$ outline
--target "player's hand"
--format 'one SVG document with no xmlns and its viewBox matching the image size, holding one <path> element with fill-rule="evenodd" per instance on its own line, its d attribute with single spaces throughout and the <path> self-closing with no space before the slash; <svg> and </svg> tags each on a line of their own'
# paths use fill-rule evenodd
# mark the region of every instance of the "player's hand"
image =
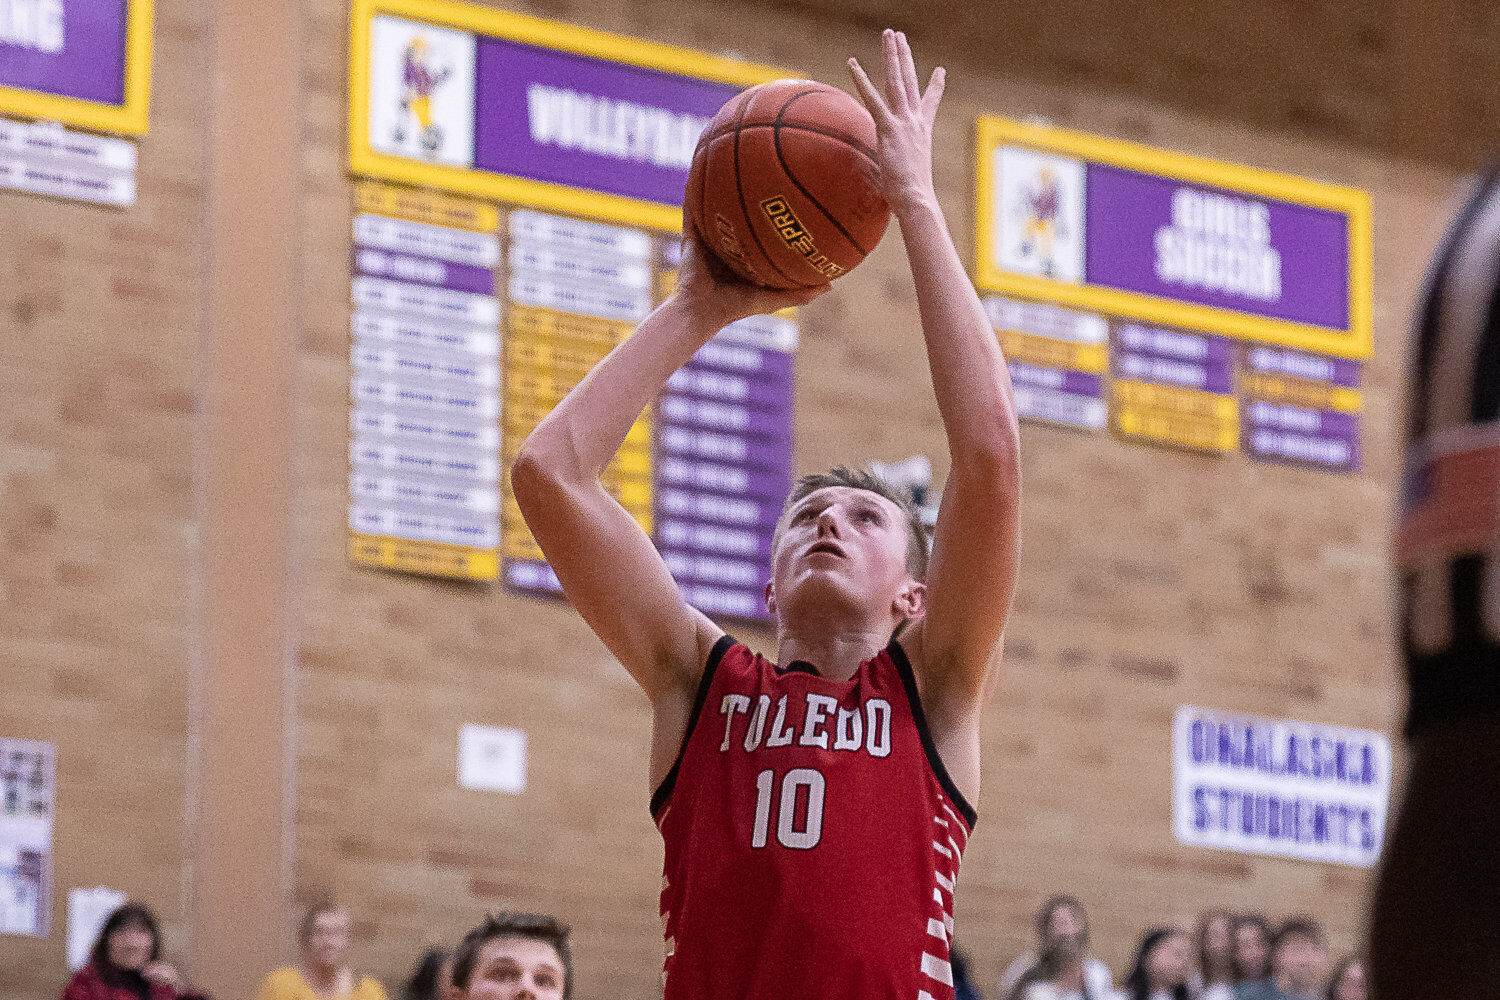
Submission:
<svg viewBox="0 0 1500 1000">
<path fill-rule="evenodd" d="M 924 93 L 920 88 L 913 57 L 904 33 L 886 29 L 883 35 L 884 59 L 884 92 L 878 91 L 856 59 L 849 59 L 850 70 L 862 99 L 877 126 L 878 154 L 886 199 L 898 216 L 905 207 L 935 197 L 932 173 L 932 127 L 945 85 L 945 69 L 935 68 Z"/>
<path fill-rule="evenodd" d="M 704 246 L 693 232 L 684 232 L 683 260 L 679 272 L 677 297 L 716 331 L 729 323 L 753 315 L 776 312 L 782 309 L 804 305 L 826 292 L 830 285 L 781 291 L 765 288 L 744 281 Z"/>
</svg>

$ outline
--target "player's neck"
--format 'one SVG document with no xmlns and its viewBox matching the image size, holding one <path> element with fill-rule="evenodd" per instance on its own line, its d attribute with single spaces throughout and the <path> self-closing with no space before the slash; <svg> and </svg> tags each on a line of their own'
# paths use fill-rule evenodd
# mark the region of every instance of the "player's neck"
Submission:
<svg viewBox="0 0 1500 1000">
<path fill-rule="evenodd" d="M 895 626 L 888 622 L 851 624 L 842 628 L 821 628 L 791 632 L 783 625 L 778 631 L 778 664 L 786 665 L 799 660 L 813 665 L 823 678 L 840 681 L 848 680 L 855 674 L 860 664 L 872 658 L 889 644 Z"/>
</svg>

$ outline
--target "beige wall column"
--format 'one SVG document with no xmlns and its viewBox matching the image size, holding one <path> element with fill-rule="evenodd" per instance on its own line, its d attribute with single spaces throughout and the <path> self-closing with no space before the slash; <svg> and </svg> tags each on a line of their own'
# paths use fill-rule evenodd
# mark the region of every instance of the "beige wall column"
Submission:
<svg viewBox="0 0 1500 1000">
<path fill-rule="evenodd" d="M 202 525 L 200 650 L 196 670 L 192 805 L 196 812 L 192 883 L 195 971 L 210 994 L 229 1000 L 253 995 L 258 977 L 285 960 L 292 857 L 293 643 L 291 521 L 295 345 L 297 340 L 301 6 L 291 0 L 216 3 L 211 28 L 211 94 L 207 126 L 205 247 L 208 258 L 203 375 L 204 399 L 198 454 Z"/>
</svg>

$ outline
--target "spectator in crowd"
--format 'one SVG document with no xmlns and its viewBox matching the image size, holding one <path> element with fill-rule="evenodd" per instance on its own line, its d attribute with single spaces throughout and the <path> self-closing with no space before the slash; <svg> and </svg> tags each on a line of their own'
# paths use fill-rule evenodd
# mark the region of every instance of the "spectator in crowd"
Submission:
<svg viewBox="0 0 1500 1000">
<path fill-rule="evenodd" d="M 62 1000 L 201 1000 L 201 995 L 192 990 L 175 967 L 162 959 L 162 938 L 158 922 L 149 907 L 136 903 L 127 903 L 114 911 L 106 920 L 94 944 L 89 961 L 70 980 L 63 991 Z"/>
<path fill-rule="evenodd" d="M 457 1000 L 571 1000 L 573 977 L 568 927 L 550 916 L 521 913 L 503 913 L 489 917 L 467 934 L 453 954 L 453 979 Z"/>
<path fill-rule="evenodd" d="M 1238 987 L 1269 980 L 1270 975 L 1269 957 L 1270 953 L 1271 928 L 1265 917 L 1257 913 L 1245 913 L 1235 917 L 1233 926 L 1235 980 Z"/>
<path fill-rule="evenodd" d="M 372 978 L 355 975 L 349 963 L 351 939 L 349 914 L 346 910 L 330 903 L 317 903 L 308 909 L 300 929 L 301 961 L 298 966 L 279 969 L 268 975 L 259 989 L 258 1000 L 386 1000 L 385 992 L 379 982 Z"/>
<path fill-rule="evenodd" d="M 1315 921 L 1304 917 L 1293 917 L 1284 922 L 1273 937 L 1271 948 L 1272 979 L 1265 982 L 1241 985 L 1238 992 L 1238 1000 L 1321 1000 L 1327 969 L 1327 958 L 1322 930 Z"/>
<path fill-rule="evenodd" d="M 453 1000 L 452 965 L 451 955 L 445 948 L 433 947 L 427 949 L 418 961 L 399 995 L 400 1000 Z"/>
<path fill-rule="evenodd" d="M 1088 956 L 1090 932 L 1086 913 L 1081 902 L 1070 895 L 1057 895 L 1046 901 L 1036 915 L 1036 950 L 1025 953 L 1012 962 L 1003 975 L 997 994 L 1001 999 L 1026 993 L 1016 994 L 1017 987 L 1028 987 L 1034 983 L 1047 983 L 1054 987 L 1056 1000 L 1107 1000 L 1114 995 L 1113 981 L 1109 970 L 1102 962 Z"/>
<path fill-rule="evenodd" d="M 1133 966 L 1124 983 L 1124 1000 L 1189 1000 L 1191 995 L 1188 981 L 1191 974 L 1191 943 L 1186 933 L 1176 928 L 1156 928 L 1147 932 L 1138 946 Z"/>
<path fill-rule="evenodd" d="M 1358 955 L 1352 955 L 1343 959 L 1336 967 L 1328 982 L 1325 994 L 1325 1000 L 1367 1000 L 1364 963 Z"/>
<path fill-rule="evenodd" d="M 1198 966 L 1193 983 L 1198 1000 L 1234 1000 L 1234 985 L 1236 978 L 1233 917 L 1227 910 L 1213 909 L 1201 914 L 1196 931 L 1197 959 Z"/>
</svg>

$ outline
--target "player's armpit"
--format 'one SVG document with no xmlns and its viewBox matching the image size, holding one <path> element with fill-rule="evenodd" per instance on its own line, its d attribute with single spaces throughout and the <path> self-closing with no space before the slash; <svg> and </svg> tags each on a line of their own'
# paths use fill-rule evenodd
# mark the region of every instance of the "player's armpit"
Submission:
<svg viewBox="0 0 1500 1000">
<path fill-rule="evenodd" d="M 695 688 L 707 654 L 723 631 L 684 602 L 676 584 L 644 530 L 595 478 L 567 474 L 571 463 L 548 453 L 552 445 L 544 438 L 527 440 L 511 471 L 513 491 L 525 519 L 569 599 L 585 621 L 654 702 Z"/>
</svg>

